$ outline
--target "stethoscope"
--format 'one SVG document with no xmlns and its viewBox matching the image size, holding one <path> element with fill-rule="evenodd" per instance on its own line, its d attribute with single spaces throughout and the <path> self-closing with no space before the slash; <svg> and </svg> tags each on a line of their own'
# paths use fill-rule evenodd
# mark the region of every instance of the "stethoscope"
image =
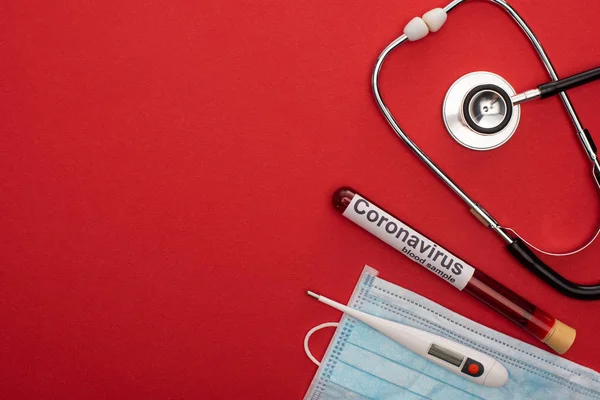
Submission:
<svg viewBox="0 0 600 400">
<path fill-rule="evenodd" d="M 482 151 L 494 149 L 507 142 L 516 130 L 520 116 L 520 104 L 533 99 L 559 95 L 575 127 L 577 134 L 592 165 L 592 175 L 600 189 L 600 165 L 596 154 L 597 149 L 588 131 L 582 125 L 567 95 L 564 91 L 600 78 L 600 67 L 560 80 L 543 48 L 531 29 L 512 7 L 503 0 L 489 0 L 504 9 L 520 27 L 529 39 L 547 70 L 552 81 L 541 85 L 534 89 L 518 94 L 507 81 L 495 74 L 481 71 L 468 74 L 458 79 L 449 89 L 443 103 L 443 117 L 447 130 L 456 141 L 467 148 Z M 379 56 L 372 75 L 372 87 L 377 104 L 394 131 L 425 164 L 457 195 L 468 205 L 471 212 L 483 225 L 490 228 L 504 240 L 510 253 L 523 265 L 561 293 L 574 298 L 588 300 L 600 299 L 600 285 L 581 285 L 567 279 L 541 261 L 514 230 L 501 226 L 482 206 L 472 199 L 417 146 L 401 128 L 383 101 L 378 84 L 379 76 L 383 63 L 390 52 L 405 42 L 418 40 L 439 29 L 446 22 L 447 13 L 468 0 L 455 0 L 443 8 L 438 8 L 410 21 L 403 34 L 387 46 Z M 531 245 L 535 249 L 550 255 L 568 255 L 583 250 L 598 236 L 599 230 L 587 244 L 572 252 L 561 254 L 544 252 Z"/>
</svg>

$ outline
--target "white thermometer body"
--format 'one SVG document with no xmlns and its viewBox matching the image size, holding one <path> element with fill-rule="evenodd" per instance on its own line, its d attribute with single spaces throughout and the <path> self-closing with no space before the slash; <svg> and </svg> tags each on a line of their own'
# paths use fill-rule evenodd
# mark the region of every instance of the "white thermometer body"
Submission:
<svg viewBox="0 0 600 400">
<path fill-rule="evenodd" d="M 455 342 L 428 332 L 374 316 L 341 304 L 318 294 L 308 291 L 307 293 L 321 302 L 341 311 L 365 323 L 413 352 L 439 366 L 475 383 L 491 387 L 501 387 L 508 381 L 508 372 L 505 367 L 493 358 L 487 355 Z"/>
</svg>

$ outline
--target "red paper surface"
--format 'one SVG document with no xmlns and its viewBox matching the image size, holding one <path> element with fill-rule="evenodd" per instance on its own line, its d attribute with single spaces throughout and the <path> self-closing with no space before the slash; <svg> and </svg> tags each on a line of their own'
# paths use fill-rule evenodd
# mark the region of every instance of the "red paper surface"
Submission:
<svg viewBox="0 0 600 400">
<path fill-rule="evenodd" d="M 377 56 L 412 17 L 444 4 L 432 0 L 406 1 L 83 1 L 4 2 L 0 7 L 0 180 L 2 184 L 0 248 L 0 392 L 3 398 L 122 398 L 289 399 L 302 397 L 316 369 L 301 349 L 304 335 L 311 326 L 339 318 L 339 314 L 304 295 L 307 287 L 345 302 L 366 262 L 381 271 L 381 276 L 488 326 L 535 345 L 544 346 L 489 309 L 422 269 L 340 216 L 330 205 L 330 195 L 340 185 L 350 185 L 411 225 L 577 330 L 577 339 L 566 358 L 599 370 L 600 302 L 580 302 L 556 293 L 513 260 L 497 237 L 471 217 L 464 205 L 397 139 L 380 114 L 370 93 L 370 74 Z M 403 46 L 391 55 L 382 75 L 382 91 L 400 124 L 449 175 L 505 225 L 547 250 L 564 251 L 588 240 L 600 218 L 599 200 L 590 176 L 590 167 L 558 98 L 524 105 L 519 130 L 507 144 L 492 152 L 472 152 L 456 144 L 446 132 L 441 119 L 441 104 L 447 88 L 464 73 L 483 69 L 502 75 L 520 92 L 548 79 L 525 37 L 500 9 L 480 1 L 455 10 L 442 30 L 419 42 Z M 596 1 L 553 1 L 513 0 L 513 4 L 535 31 L 562 77 L 599 65 L 600 3 Z M 565 259 L 544 259 L 574 281 L 590 283 L 600 281 L 600 243 L 582 253 Z M 600 81 L 572 90 L 570 96 L 585 126 L 600 139 Z M 322 353 L 331 333 L 318 333 L 312 342 L 317 354 Z"/>
</svg>

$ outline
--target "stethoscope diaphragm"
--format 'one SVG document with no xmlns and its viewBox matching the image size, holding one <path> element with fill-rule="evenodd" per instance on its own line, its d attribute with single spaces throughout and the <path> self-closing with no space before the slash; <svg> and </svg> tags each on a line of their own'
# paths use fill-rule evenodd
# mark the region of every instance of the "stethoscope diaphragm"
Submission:
<svg viewBox="0 0 600 400">
<path fill-rule="evenodd" d="M 515 133 L 520 117 L 520 107 L 511 103 L 511 96 L 516 95 L 515 91 L 506 80 L 495 74 L 488 72 L 480 71 L 468 74 L 458 79 L 449 89 L 443 102 L 443 119 L 449 133 L 458 143 L 470 149 L 482 151 L 494 149 L 505 143 Z"/>
</svg>

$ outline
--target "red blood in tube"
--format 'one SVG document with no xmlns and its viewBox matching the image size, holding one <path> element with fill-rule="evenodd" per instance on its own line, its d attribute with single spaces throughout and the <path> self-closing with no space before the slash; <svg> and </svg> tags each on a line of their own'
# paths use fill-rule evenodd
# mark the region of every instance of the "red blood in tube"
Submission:
<svg viewBox="0 0 600 400">
<path fill-rule="evenodd" d="M 540 309 L 492 278 L 481 271 L 476 270 L 463 291 L 469 294 L 498 312 L 540 340 L 545 340 L 555 324 L 556 319 L 544 311 Z M 340 213 L 344 212 L 354 197 L 357 193 L 351 188 L 345 187 L 337 190 L 334 194 L 332 199 L 333 205 Z M 375 203 L 369 200 L 373 205 Z"/>
<path fill-rule="evenodd" d="M 501 284 L 481 271 L 475 270 L 474 274 L 463 290 L 506 317 L 540 340 L 544 340 L 555 324 L 555 318 L 551 316 Z"/>
</svg>

